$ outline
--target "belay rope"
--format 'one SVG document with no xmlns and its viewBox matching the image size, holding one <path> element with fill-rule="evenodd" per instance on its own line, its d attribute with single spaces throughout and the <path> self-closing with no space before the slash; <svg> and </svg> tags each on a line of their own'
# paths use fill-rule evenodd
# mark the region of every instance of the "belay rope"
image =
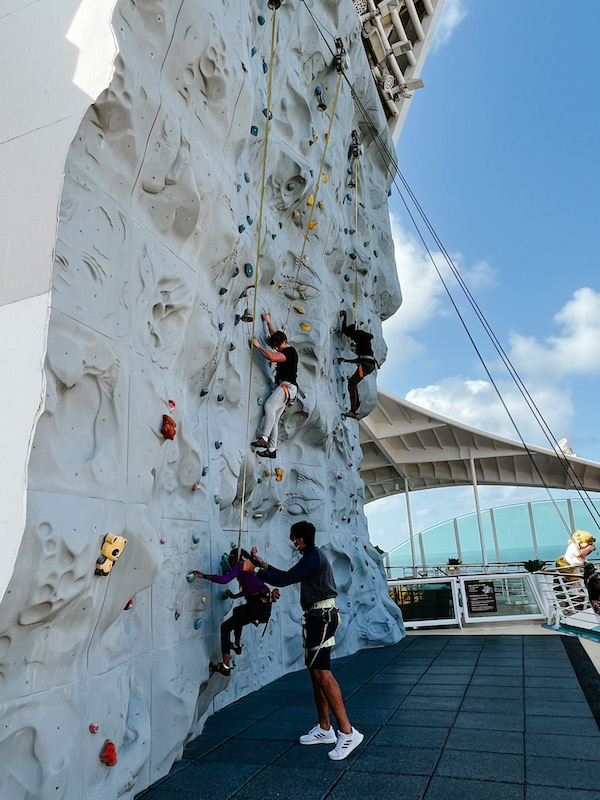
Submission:
<svg viewBox="0 0 600 800">
<path fill-rule="evenodd" d="M 265 187 L 267 154 L 269 130 L 273 69 L 276 26 L 277 3 L 273 3 L 272 32 L 267 97 L 265 137 L 263 155 L 259 216 L 257 230 L 257 240 L 254 288 L 253 313 L 250 353 L 250 366 L 248 384 L 246 426 L 246 441 L 248 441 L 249 435 L 250 407 L 254 358 L 253 360 L 257 304 L 259 269 Z M 242 477 L 242 482 L 240 516 L 237 550 L 237 558 L 239 562 L 241 551 L 245 509 L 245 501 L 247 478 L 247 458 L 244 458 Z"/>
</svg>

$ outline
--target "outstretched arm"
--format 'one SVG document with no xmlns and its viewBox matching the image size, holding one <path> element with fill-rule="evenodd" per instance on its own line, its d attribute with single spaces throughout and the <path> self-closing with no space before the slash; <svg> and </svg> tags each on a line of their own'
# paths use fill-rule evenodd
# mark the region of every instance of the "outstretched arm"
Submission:
<svg viewBox="0 0 600 800">
<path fill-rule="evenodd" d="M 315 572 L 319 564 L 319 556 L 316 550 L 313 551 L 303 556 L 300 562 L 285 572 L 268 565 L 266 569 L 261 569 L 257 574 L 259 579 L 274 586 L 282 587 L 301 582 L 303 579 L 308 577 Z M 244 564 L 243 569 L 253 569 L 251 562 L 246 560 L 248 567 Z"/>
<path fill-rule="evenodd" d="M 287 360 L 285 355 L 282 353 L 268 349 L 262 346 L 258 340 L 255 337 L 252 341 L 254 346 L 260 353 L 263 357 L 272 362 L 283 362 Z"/>
<path fill-rule="evenodd" d="M 275 333 L 277 329 L 276 329 L 271 320 L 271 314 L 266 312 L 262 314 L 262 318 L 266 323 L 268 327 L 269 333 L 271 334 Z"/>
</svg>

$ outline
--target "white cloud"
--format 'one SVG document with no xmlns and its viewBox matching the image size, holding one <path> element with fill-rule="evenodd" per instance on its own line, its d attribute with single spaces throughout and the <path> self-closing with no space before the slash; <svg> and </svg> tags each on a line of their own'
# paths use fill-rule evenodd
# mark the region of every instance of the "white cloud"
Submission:
<svg viewBox="0 0 600 800">
<path fill-rule="evenodd" d="M 547 337 L 542 344 L 532 337 L 525 337 L 516 333 L 510 337 L 511 357 L 517 368 L 535 379 L 556 382 L 571 375 L 600 375 L 600 294 L 592 289 L 585 287 L 576 291 L 573 296 L 553 318 L 562 328 L 562 335 Z"/>
<path fill-rule="evenodd" d="M 436 29 L 432 46 L 432 53 L 438 50 L 449 41 L 454 31 L 459 24 L 466 16 L 467 12 L 464 0 L 446 0 Z"/>
<path fill-rule="evenodd" d="M 403 298 L 402 306 L 383 326 L 384 336 L 390 347 L 387 364 L 388 370 L 424 355 L 424 347 L 413 334 L 428 324 L 435 316 L 448 313 L 448 305 L 445 301 L 445 290 L 438 274 L 429 257 L 418 240 L 402 228 L 397 217 L 391 215 L 391 226 L 394 243 L 397 271 Z M 466 269 L 461 265 L 462 258 L 460 254 L 452 254 L 453 263 L 459 265 L 462 276 L 470 289 L 481 289 L 496 285 L 495 272 L 485 261 L 478 261 L 473 267 Z M 440 252 L 431 253 L 445 281 L 454 284 L 449 268 Z"/>
</svg>

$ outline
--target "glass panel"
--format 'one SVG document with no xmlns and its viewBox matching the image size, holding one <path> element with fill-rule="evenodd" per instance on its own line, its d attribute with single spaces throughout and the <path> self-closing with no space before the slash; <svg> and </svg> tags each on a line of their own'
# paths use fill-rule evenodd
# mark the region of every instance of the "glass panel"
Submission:
<svg viewBox="0 0 600 800">
<path fill-rule="evenodd" d="M 479 579 L 465 580 L 465 602 L 469 617 L 475 619 L 482 617 L 500 617 L 535 614 L 541 613 L 532 591 L 529 581 L 526 576 L 497 577 L 491 576 Z"/>
<path fill-rule="evenodd" d="M 514 562 L 521 562 L 535 558 L 529 517 L 528 506 L 522 505 L 494 509 L 494 515 L 501 561 Z M 537 537 L 539 542 L 541 537 Z"/>
<path fill-rule="evenodd" d="M 582 500 L 572 501 L 573 515 L 576 529 L 580 529 L 589 531 L 595 536 L 597 540 L 600 539 L 598 532 L 598 528 L 595 515 L 594 518 L 588 510 Z M 600 510 L 600 504 L 597 500 L 592 503 L 596 509 Z M 594 553 L 591 557 L 596 557 L 598 553 Z M 588 505 L 591 503 L 587 500 Z M 598 547 L 598 543 L 595 545 Z"/>
<path fill-rule="evenodd" d="M 450 520 L 427 531 L 423 535 L 423 540 L 427 565 L 445 565 L 449 558 L 457 558 L 457 552 L 453 521 Z"/>
<path fill-rule="evenodd" d="M 553 503 L 546 501 L 532 504 L 532 507 L 540 560 L 554 562 L 556 558 L 565 552 L 568 542 L 568 533 L 562 520 Z M 568 527 L 570 525 L 567 501 L 557 501 L 557 505 Z M 533 558 L 533 549 L 530 556 L 523 559 Z"/>
<path fill-rule="evenodd" d="M 431 620 L 450 620 L 456 617 L 450 583 L 421 583 L 413 584 L 393 585 L 388 588 L 391 597 L 401 610 L 405 622 Z"/>
<path fill-rule="evenodd" d="M 458 526 L 462 552 L 462 561 L 466 564 L 481 564 L 483 559 L 480 540 L 478 523 L 476 514 L 472 514 L 458 519 Z M 488 514 L 488 525 L 490 528 L 490 541 L 493 541 L 491 533 L 491 528 Z M 494 552 L 492 547 L 491 552 L 492 557 Z M 490 557 L 490 553 L 488 553 L 488 561 Z"/>
</svg>

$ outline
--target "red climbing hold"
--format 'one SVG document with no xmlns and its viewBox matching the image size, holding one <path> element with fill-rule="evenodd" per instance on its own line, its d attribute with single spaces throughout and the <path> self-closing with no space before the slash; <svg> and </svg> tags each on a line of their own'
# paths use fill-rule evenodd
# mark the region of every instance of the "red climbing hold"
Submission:
<svg viewBox="0 0 600 800">
<path fill-rule="evenodd" d="M 163 415 L 163 425 L 161 429 L 161 432 L 165 439 L 173 440 L 176 434 L 176 424 L 174 420 L 168 415 Z"/>
<path fill-rule="evenodd" d="M 174 410 L 176 408 L 176 404 L 175 401 L 171 400 L 168 400 L 168 405 L 170 409 L 170 410 Z"/>
<path fill-rule="evenodd" d="M 134 606 L 135 602 L 135 601 L 134 597 L 131 597 L 124 607 L 125 612 L 126 611 L 130 609 Z"/>
<path fill-rule="evenodd" d="M 117 762 L 117 753 L 116 748 L 114 744 L 110 739 L 106 739 L 103 746 L 99 756 L 100 760 L 108 766 L 113 767 Z"/>
<path fill-rule="evenodd" d="M 89 729 L 90 733 L 95 734 L 98 732 L 99 728 L 98 724 L 92 723 L 89 725 Z"/>
</svg>

